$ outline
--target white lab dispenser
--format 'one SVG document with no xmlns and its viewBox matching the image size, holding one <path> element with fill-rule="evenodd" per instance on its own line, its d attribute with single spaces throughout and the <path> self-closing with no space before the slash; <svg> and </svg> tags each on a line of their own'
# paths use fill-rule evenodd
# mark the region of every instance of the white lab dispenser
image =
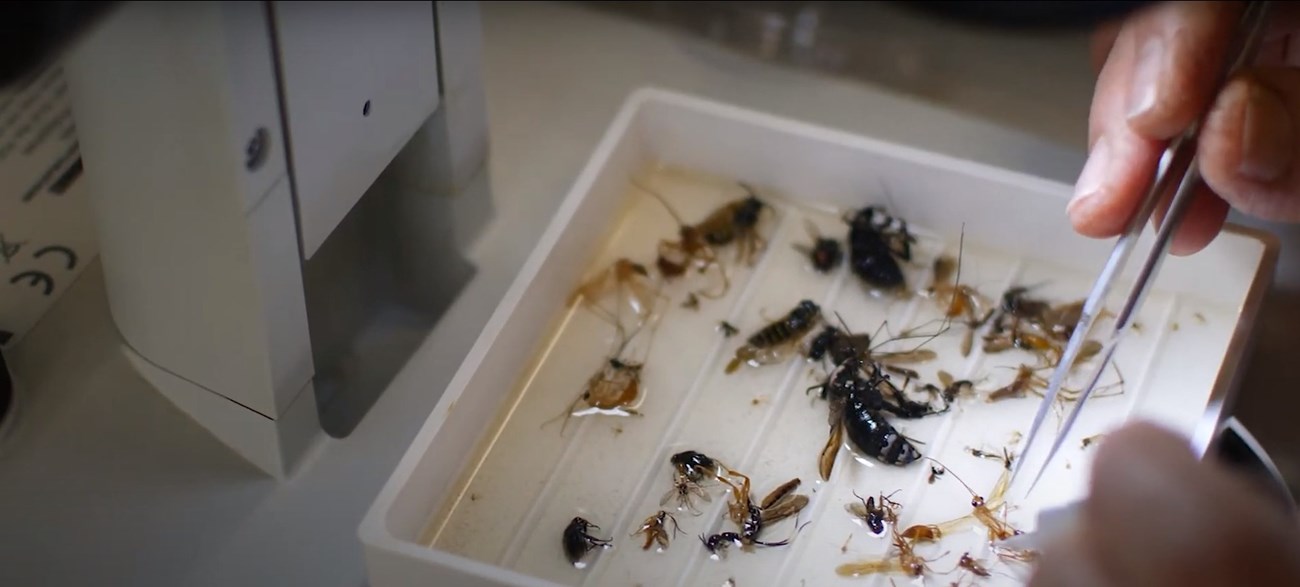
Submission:
<svg viewBox="0 0 1300 587">
<path fill-rule="evenodd" d="M 285 477 L 321 430 L 339 438 L 348 434 L 474 272 L 459 252 L 492 214 L 486 175 L 486 118 L 480 67 L 479 7 L 473 2 L 277 2 L 123 3 L 69 50 L 64 61 L 95 219 L 111 310 L 132 363 L 159 391 L 233 449 L 272 476 Z"/>
</svg>

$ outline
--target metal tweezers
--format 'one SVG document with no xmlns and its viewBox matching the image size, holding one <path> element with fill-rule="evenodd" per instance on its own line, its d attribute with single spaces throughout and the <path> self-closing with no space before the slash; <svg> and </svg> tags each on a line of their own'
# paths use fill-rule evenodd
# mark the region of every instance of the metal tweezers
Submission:
<svg viewBox="0 0 1300 587">
<path fill-rule="evenodd" d="M 1203 116 L 1169 145 L 1164 156 L 1165 164 L 1117 243 L 1085 302 L 1078 322 L 1054 372 L 1011 475 L 1012 485 L 1034 446 L 1034 442 L 1093 326 L 1115 281 L 1121 273 L 1157 205 L 1171 190 L 1175 190 L 1164 220 L 1157 230 L 1154 246 L 1143 263 L 1130 292 L 1115 319 L 1112 332 L 1102 340 L 1100 359 L 1073 407 L 1066 418 L 1026 495 L 1033 490 L 1063 444 L 1085 403 L 1094 390 L 1104 370 L 1109 364 L 1116 348 L 1146 297 L 1166 255 L 1173 235 L 1201 183 L 1196 151 L 1200 131 L 1204 121 Z M 1222 88 L 1235 73 L 1253 62 L 1263 36 L 1271 2 L 1249 2 L 1243 12 L 1230 60 L 1225 60 L 1225 65 L 1217 85 Z"/>
</svg>

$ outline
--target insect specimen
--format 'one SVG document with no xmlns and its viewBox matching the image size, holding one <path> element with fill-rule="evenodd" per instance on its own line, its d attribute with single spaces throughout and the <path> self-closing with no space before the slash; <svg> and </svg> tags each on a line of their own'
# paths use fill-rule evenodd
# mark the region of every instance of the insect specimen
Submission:
<svg viewBox="0 0 1300 587">
<path fill-rule="evenodd" d="M 961 397 L 974 394 L 974 383 L 969 380 L 956 380 L 952 375 L 945 371 L 941 370 L 936 373 L 942 387 L 941 389 L 930 385 L 926 389 L 939 395 L 946 404 L 951 404 Z"/>
<path fill-rule="evenodd" d="M 990 353 L 998 353 L 1013 348 L 1025 350 L 1036 354 L 1050 367 L 1056 366 L 1082 314 L 1083 302 L 1078 301 L 1057 305 L 1029 297 L 1029 288 L 1018 286 L 1007 290 L 1003 295 L 998 309 L 991 321 L 992 325 L 988 334 L 984 335 L 984 351 Z M 1096 355 L 1101 349 L 1101 344 L 1093 339 L 1085 342 L 1076 361 L 1076 366 Z"/>
<path fill-rule="evenodd" d="M 661 510 L 650 516 L 643 521 L 640 527 L 632 536 L 640 534 L 644 536 L 643 550 L 648 550 L 653 544 L 658 543 L 660 552 L 669 547 L 670 539 L 680 533 L 680 529 L 674 516 L 666 511 Z M 667 528 L 670 521 L 673 530 L 671 538 Z"/>
<path fill-rule="evenodd" d="M 679 510 L 686 509 L 697 515 L 701 514 L 694 504 L 694 498 L 698 498 L 709 503 L 713 500 L 700 484 L 691 481 L 685 477 L 679 475 L 674 477 L 672 488 L 661 499 L 660 505 L 665 506 L 670 501 L 676 498 Z"/>
<path fill-rule="evenodd" d="M 1022 398 L 1031 393 L 1042 397 L 1049 383 L 1039 372 L 1051 366 L 1035 367 L 1028 365 L 1020 365 L 1017 369 L 1017 373 L 1014 379 L 1006 385 L 988 393 L 986 400 L 992 402 L 1013 398 Z M 1123 393 L 1123 378 L 1121 373 L 1117 382 L 1098 387 L 1095 398 L 1110 397 Z M 1082 390 L 1062 387 L 1058 396 L 1058 404 L 1077 400 Z M 1090 351 L 1086 346 L 1080 355 L 1081 359 L 1085 358 L 1083 354 Z M 1111 367 L 1119 374 L 1118 367 L 1112 362 Z"/>
<path fill-rule="evenodd" d="M 678 474 L 694 482 L 701 482 L 708 478 L 720 478 L 724 471 L 730 474 L 739 475 L 711 457 L 694 450 L 687 450 L 675 454 L 670 457 L 670 461 Z"/>
<path fill-rule="evenodd" d="M 783 318 L 769 324 L 748 338 L 745 344 L 737 349 L 734 357 L 725 368 L 725 373 L 732 374 L 744 363 L 755 367 L 771 364 L 784 359 L 788 354 L 816 325 L 821 319 L 821 308 L 810 300 L 804 299 Z"/>
<path fill-rule="evenodd" d="M 828 273 L 839 266 L 844 256 L 840 241 L 822 236 L 811 221 L 806 221 L 805 227 L 813 241 L 812 246 L 797 244 L 793 245 L 796 250 L 808 257 L 814 269 L 822 273 Z"/>
<path fill-rule="evenodd" d="M 731 546 L 742 546 L 743 542 L 739 534 L 735 532 L 723 532 L 706 537 L 703 535 L 698 536 L 704 546 L 711 554 L 715 559 L 724 554 L 727 548 Z"/>
<path fill-rule="evenodd" d="M 967 447 L 966 451 L 974 457 L 998 461 L 1002 462 L 1007 470 L 1011 469 L 1015 457 L 1004 447 L 1001 454 L 987 451 L 975 448 Z"/>
<path fill-rule="evenodd" d="M 934 542 L 939 540 L 944 534 L 943 530 L 940 526 L 932 524 L 918 524 L 909 527 L 902 532 L 901 536 L 914 544 L 928 542 Z"/>
<path fill-rule="evenodd" d="M 765 529 L 776 523 L 799 513 L 809 502 L 808 496 L 794 493 L 802 481 L 797 478 L 787 481 L 767 495 L 761 502 L 756 503 L 749 494 L 749 480 L 746 478 L 742 486 L 733 488 L 733 500 L 728 504 L 729 518 L 741 528 L 739 533 L 727 532 L 716 534 L 702 541 L 710 552 L 716 555 L 718 546 L 734 544 L 745 550 L 750 550 L 755 545 L 771 547 L 783 546 L 789 544 L 789 539 L 776 542 L 760 541 L 760 536 Z"/>
<path fill-rule="evenodd" d="M 975 559 L 967 552 L 962 555 L 958 562 L 958 567 L 967 570 L 976 575 L 982 577 L 989 577 L 992 575 L 985 566 Z"/>
<path fill-rule="evenodd" d="M 643 389 L 641 382 L 643 363 L 618 358 L 627 344 L 627 338 L 618 346 L 611 357 L 603 361 L 601 365 L 588 379 L 583 389 L 563 413 L 543 424 L 545 426 L 562 417 L 563 421 L 560 432 L 562 437 L 571 417 L 579 417 L 598 414 L 617 416 L 640 416 L 638 408 L 642 397 Z M 584 409 L 579 409 L 580 405 L 586 405 Z"/>
<path fill-rule="evenodd" d="M 835 571 L 842 576 L 856 576 L 879 573 L 901 573 L 919 578 L 929 571 L 928 564 L 931 560 L 922 558 L 913 551 L 917 544 L 936 542 L 944 536 L 952 534 L 972 522 L 979 522 L 988 530 L 988 538 L 992 543 L 1020 533 L 1016 529 L 995 514 L 995 510 L 1004 505 L 1003 500 L 1009 481 L 1009 470 L 1004 470 L 988 500 L 977 494 L 957 476 L 952 474 L 971 494 L 972 513 L 962 517 L 937 524 L 916 524 L 900 532 L 896 527 L 892 531 L 892 551 L 896 553 L 880 558 L 840 565 Z M 988 571 L 984 565 L 967 554 L 958 562 L 958 567 L 980 576 L 980 571 Z M 995 551 L 1001 557 L 1018 560 L 1029 560 L 1034 553 L 1026 551 L 1009 551 L 992 544 Z M 934 459 L 928 459 L 933 464 L 946 470 L 951 470 Z"/>
<path fill-rule="evenodd" d="M 593 374 L 589 376 L 583 388 L 563 413 L 544 423 L 543 428 L 561 417 L 564 421 L 559 432 L 563 436 L 570 418 L 594 415 L 619 416 L 641 416 L 639 408 L 645 390 L 642 384 L 643 362 L 631 360 L 623 355 L 630 341 L 641 332 L 643 325 L 638 325 L 629 337 L 624 335 L 608 357 L 600 363 Z M 658 319 L 651 324 L 650 342 L 642 352 L 648 355 L 649 347 L 658 328 Z"/>
<path fill-rule="evenodd" d="M 759 504 L 759 516 L 760 526 L 753 531 L 755 536 L 764 527 L 774 524 L 799 513 L 809 503 L 809 499 L 806 495 L 796 494 L 795 490 L 800 486 L 802 480 L 795 478 L 779 486 L 770 493 Z"/>
<path fill-rule="evenodd" d="M 931 560 L 923 558 L 914 552 L 913 543 L 895 530 L 892 534 L 892 545 L 897 554 L 875 559 L 840 565 L 835 569 L 838 575 L 852 577 L 870 574 L 883 573 L 901 573 L 914 577 L 921 577 L 930 570 L 928 564 Z"/>
<path fill-rule="evenodd" d="M 917 241 L 908 230 L 905 222 L 890 216 L 880 208 L 872 206 L 863 209 L 845 219 L 850 226 L 849 237 L 849 261 L 852 272 L 870 286 L 883 290 L 893 290 L 905 287 L 905 278 L 899 261 L 911 261 L 911 245 Z"/>
<path fill-rule="evenodd" d="M 1097 434 L 1092 436 L 1086 437 L 1081 440 L 1081 449 L 1086 449 L 1091 445 L 1100 441 L 1105 434 Z"/>
<path fill-rule="evenodd" d="M 848 357 L 856 355 L 881 364 L 884 368 L 896 368 L 900 365 L 928 362 L 938 356 L 933 350 L 919 348 L 906 351 L 886 352 L 872 350 L 871 337 L 866 334 L 850 334 L 838 326 L 828 325 L 809 342 L 805 355 L 809 360 L 818 361 L 828 358 L 836 365 L 844 362 Z M 893 342 L 899 338 L 885 342 Z"/>
<path fill-rule="evenodd" d="M 722 246 L 734 243 L 737 245 L 737 260 L 752 265 L 756 255 L 762 252 L 766 245 L 765 241 L 758 233 L 757 226 L 763 211 L 771 208 L 758 197 L 753 188 L 746 184 L 738 184 L 746 193 L 746 197 L 732 201 L 715 211 L 694 227 L 711 246 Z"/>
<path fill-rule="evenodd" d="M 660 505 L 665 505 L 675 497 L 677 501 L 679 509 L 687 509 L 698 515 L 698 511 L 694 506 L 693 498 L 697 497 L 707 502 L 712 501 L 702 485 L 713 480 L 721 481 L 738 492 L 737 484 L 729 477 L 741 478 L 746 488 L 749 482 L 748 477 L 725 466 L 711 457 L 697 451 L 687 450 L 672 455 L 669 460 L 674 469 L 673 486 L 661 499 Z"/>
<path fill-rule="evenodd" d="M 620 258 L 575 289 L 568 298 L 569 305 L 581 299 L 587 307 L 617 328 L 620 336 L 626 338 L 626 331 L 640 327 L 653 312 L 658 301 L 663 298 L 643 265 L 624 258 Z M 610 294 L 618 298 L 618 306 L 612 311 L 601 306 L 600 302 Z M 635 318 L 632 325 L 625 324 L 621 314 L 624 303 L 630 308 Z"/>
<path fill-rule="evenodd" d="M 838 419 L 832 414 L 828 439 L 819 456 L 819 473 L 823 480 L 828 480 L 833 470 L 835 460 L 843 443 L 843 434 L 844 428 L 842 419 Z"/>
<path fill-rule="evenodd" d="M 679 240 L 661 240 L 658 249 L 657 266 L 664 277 L 670 279 L 681 276 L 693 265 L 702 274 L 712 267 L 716 267 L 723 281 L 721 289 L 718 293 L 698 292 L 703 296 L 711 298 L 722 297 L 729 288 L 729 279 L 719 261 L 714 248 L 737 244 L 737 259 L 751 265 L 766 246 L 766 241 L 759 235 L 758 226 L 762 212 L 770 207 L 757 196 L 751 187 L 742 183 L 746 197 L 731 201 L 712 212 L 700 223 L 693 225 L 686 224 L 677 213 L 660 194 L 643 186 L 637 185 L 660 201 L 679 224 Z"/>
<path fill-rule="evenodd" d="M 585 568 L 586 563 L 582 560 L 591 549 L 598 548 L 609 548 L 612 544 L 611 539 L 601 539 L 590 534 L 590 530 L 599 530 L 599 527 L 581 517 L 574 517 L 563 532 L 562 541 L 563 550 L 569 562 L 579 569 Z"/>
<path fill-rule="evenodd" d="M 827 446 L 823 450 L 819 463 L 823 479 L 828 479 L 835 459 L 827 453 L 837 450 L 843 434 L 847 435 L 852 444 L 863 454 L 886 464 L 904 466 L 918 459 L 921 455 L 914 445 L 900 434 L 881 414 L 881 410 L 888 410 L 904 417 L 919 417 L 914 410 L 901 409 L 899 405 L 887 402 L 879 387 L 889 382 L 876 365 L 872 365 L 870 377 L 864 377 L 862 358 L 851 356 L 838 366 L 825 383 L 820 385 L 822 396 L 830 401 L 829 422 L 831 430 Z"/>
<path fill-rule="evenodd" d="M 897 522 L 897 511 L 901 506 L 883 494 L 878 497 L 869 497 L 864 500 L 854 492 L 854 496 L 858 499 L 858 503 L 851 503 L 846 505 L 846 509 L 850 514 L 864 522 L 869 530 L 876 535 L 882 535 L 886 528 L 886 524 L 893 524 Z"/>
<path fill-rule="evenodd" d="M 934 484 L 936 480 L 944 474 L 946 470 L 942 466 L 932 465 L 930 468 L 930 473 L 927 482 L 930 484 Z"/>
<path fill-rule="evenodd" d="M 697 296 L 694 292 L 690 292 L 686 297 L 681 305 L 682 308 L 694 310 L 698 310 L 699 306 L 699 300 Z"/>
<path fill-rule="evenodd" d="M 983 326 L 994 314 L 993 302 L 971 286 L 960 283 L 960 261 L 947 256 L 940 256 L 934 263 L 934 282 L 927 292 L 943 306 L 945 320 L 960 320 L 966 327 L 961 346 L 961 353 L 963 357 L 969 356 L 973 344 L 974 332 Z"/>
<path fill-rule="evenodd" d="M 1022 365 L 1017 368 L 1017 373 L 1014 379 L 1006 385 L 989 393 L 986 401 L 993 402 L 1009 398 L 1019 398 L 1024 397 L 1032 390 L 1041 390 L 1046 388 L 1048 383 L 1045 379 L 1038 375 L 1033 367 L 1026 365 Z"/>
<path fill-rule="evenodd" d="M 972 510 L 971 514 L 938 525 L 945 528 L 951 528 L 973 518 L 987 528 L 989 542 L 996 542 L 1022 533 L 1007 522 L 996 515 L 995 511 L 1004 505 L 1004 497 L 1009 485 L 1011 469 L 1010 467 L 1011 457 L 1005 450 L 1001 458 L 1005 464 L 999 478 L 988 498 L 977 494 L 973 489 L 954 473 L 953 477 L 966 488 L 972 497 L 971 502 Z"/>
<path fill-rule="evenodd" d="M 738 329 L 726 321 L 721 321 L 718 327 L 719 331 L 722 332 L 723 336 L 729 338 L 733 336 L 738 333 Z"/>
</svg>

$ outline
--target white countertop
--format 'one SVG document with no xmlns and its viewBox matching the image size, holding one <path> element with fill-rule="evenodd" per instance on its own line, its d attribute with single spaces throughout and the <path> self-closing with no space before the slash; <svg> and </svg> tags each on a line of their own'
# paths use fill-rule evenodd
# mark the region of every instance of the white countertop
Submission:
<svg viewBox="0 0 1300 587">
<path fill-rule="evenodd" d="M 356 526 L 434 404 L 625 97 L 638 86 L 657 85 L 1071 182 L 1082 160 L 1081 152 L 854 82 L 779 68 L 706 47 L 699 41 L 566 5 L 485 5 L 485 56 L 492 148 L 490 168 L 498 216 L 469 254 L 480 273 L 349 438 L 322 440 L 306 465 L 291 479 L 278 483 L 247 465 L 135 376 L 118 350 L 97 264 L 87 272 L 12 356 L 24 386 L 19 426 L 0 455 L 0 585 L 275 585 L 356 586 L 366 582 Z"/>
</svg>

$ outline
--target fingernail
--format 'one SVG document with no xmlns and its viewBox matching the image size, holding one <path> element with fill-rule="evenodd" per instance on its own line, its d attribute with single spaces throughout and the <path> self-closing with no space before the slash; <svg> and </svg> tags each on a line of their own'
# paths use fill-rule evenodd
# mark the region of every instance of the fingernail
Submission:
<svg viewBox="0 0 1300 587">
<path fill-rule="evenodd" d="M 1128 118 L 1132 119 L 1140 116 L 1154 108 L 1157 100 L 1158 80 L 1164 67 L 1164 39 L 1158 35 L 1148 39 L 1141 48 L 1137 59 L 1130 84 L 1130 90 L 1128 104 Z"/>
<path fill-rule="evenodd" d="M 1293 129 L 1288 111 L 1276 93 L 1257 84 L 1251 84 L 1245 93 L 1242 129 L 1242 156 L 1238 168 L 1238 174 L 1247 179 L 1260 182 L 1274 181 L 1286 173 L 1294 156 Z"/>
<path fill-rule="evenodd" d="M 1105 179 L 1110 160 L 1109 147 L 1105 136 L 1101 136 L 1096 142 L 1077 180 L 1073 197 L 1067 206 L 1067 211 L 1074 209 L 1082 202 L 1088 199 L 1100 190 Z"/>
</svg>

